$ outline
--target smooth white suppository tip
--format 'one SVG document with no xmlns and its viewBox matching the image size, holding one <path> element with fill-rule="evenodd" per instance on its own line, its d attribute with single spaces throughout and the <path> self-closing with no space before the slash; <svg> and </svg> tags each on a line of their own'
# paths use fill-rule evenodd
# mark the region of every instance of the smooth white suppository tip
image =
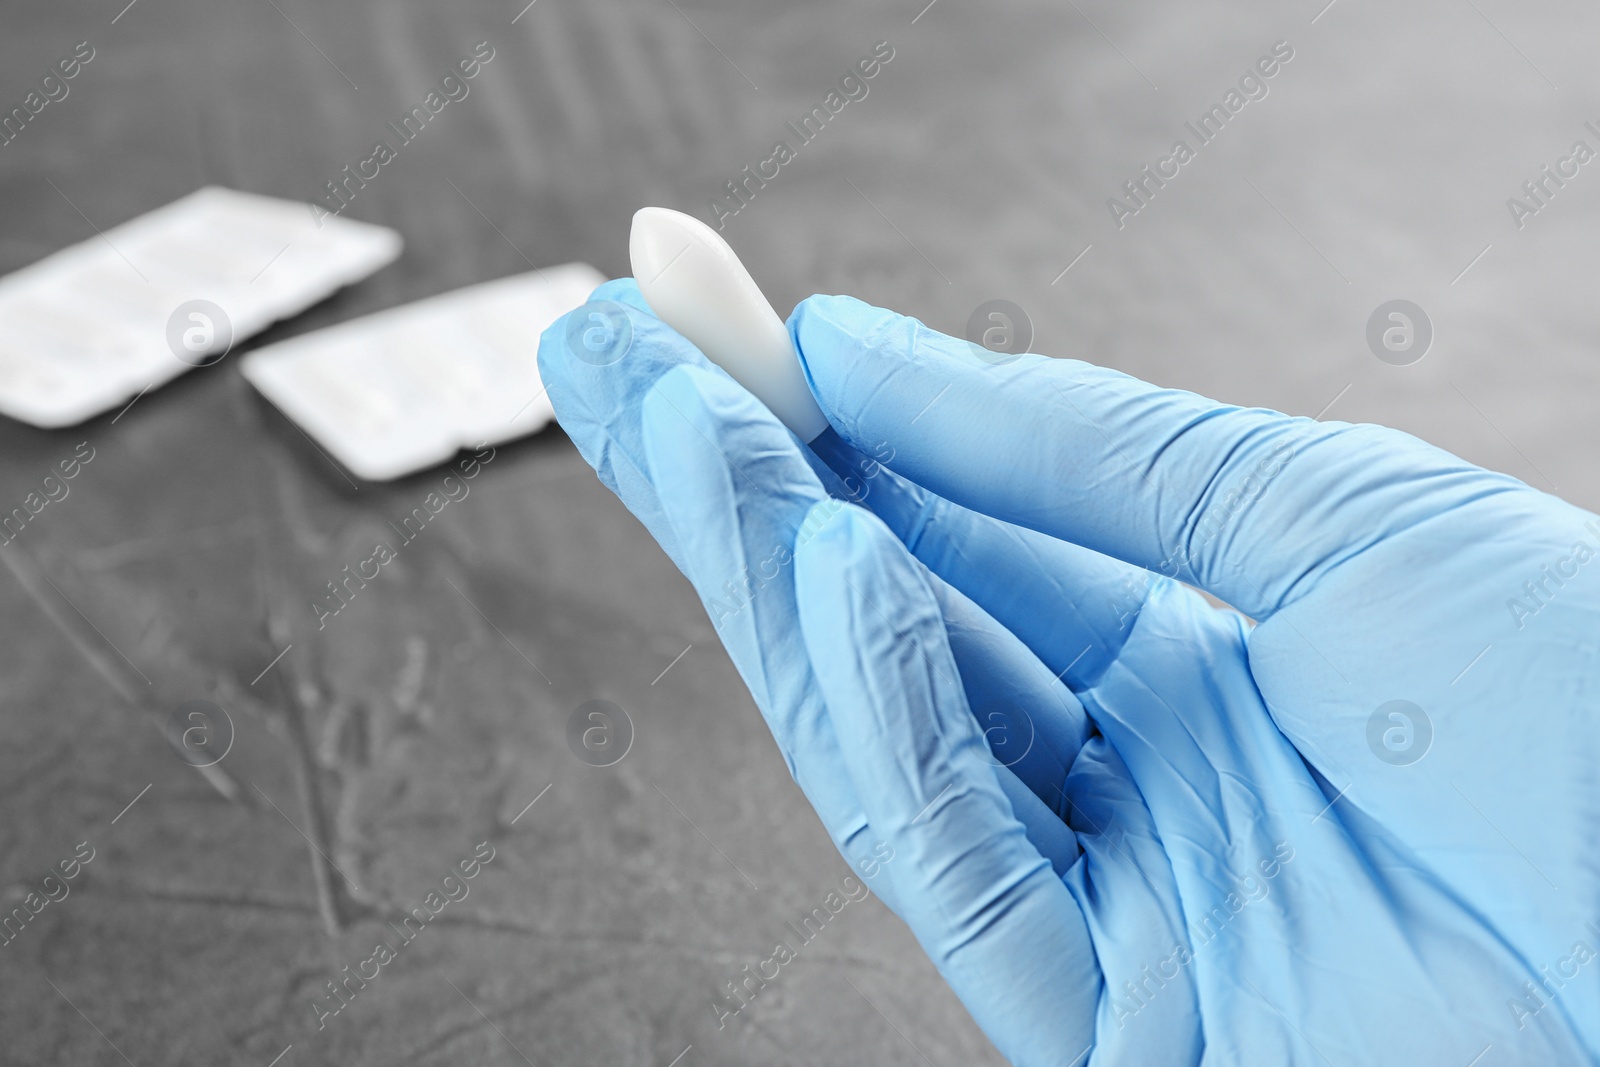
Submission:
<svg viewBox="0 0 1600 1067">
<path fill-rule="evenodd" d="M 692 342 L 711 360 L 763 402 L 786 426 L 805 442 L 813 441 L 828 425 L 808 386 L 787 329 L 727 242 L 704 222 L 675 210 L 647 206 L 634 215 L 630 239 L 630 256 L 634 275 L 643 296 L 657 316 Z"/>
</svg>

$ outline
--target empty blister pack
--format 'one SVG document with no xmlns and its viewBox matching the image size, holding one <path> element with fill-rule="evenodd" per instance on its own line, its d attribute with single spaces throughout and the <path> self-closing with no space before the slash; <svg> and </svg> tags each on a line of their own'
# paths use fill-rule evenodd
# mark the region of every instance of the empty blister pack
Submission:
<svg viewBox="0 0 1600 1067">
<path fill-rule="evenodd" d="M 582 304 L 605 277 L 588 264 L 572 263 L 463 288 L 264 347 L 246 357 L 241 368 L 248 380 L 350 471 L 371 481 L 385 481 L 443 462 L 461 448 L 505 442 L 539 430 L 554 416 L 536 367 L 539 334 L 564 313 Z"/>
</svg>

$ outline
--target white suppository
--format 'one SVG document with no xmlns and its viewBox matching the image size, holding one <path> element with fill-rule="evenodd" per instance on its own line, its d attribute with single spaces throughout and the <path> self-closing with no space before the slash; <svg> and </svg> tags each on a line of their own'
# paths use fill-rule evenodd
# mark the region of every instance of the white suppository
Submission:
<svg viewBox="0 0 1600 1067">
<path fill-rule="evenodd" d="M 656 315 L 696 345 L 704 354 L 763 402 L 786 426 L 805 442 L 813 441 L 828 425 L 808 386 L 786 328 L 727 242 L 704 222 L 672 209 L 646 206 L 634 215 L 630 240 L 630 259 L 640 291 Z"/>
</svg>

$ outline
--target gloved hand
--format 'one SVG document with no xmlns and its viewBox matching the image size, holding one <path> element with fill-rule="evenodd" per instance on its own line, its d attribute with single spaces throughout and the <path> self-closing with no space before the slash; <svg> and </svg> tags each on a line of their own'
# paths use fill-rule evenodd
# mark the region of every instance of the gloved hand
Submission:
<svg viewBox="0 0 1600 1067">
<path fill-rule="evenodd" d="M 1600 545 L 1600 519 L 1505 476 L 1484 471 L 1400 432 L 1231 407 L 1079 362 L 1027 355 L 1003 366 L 913 320 L 843 297 L 810 297 L 788 322 L 814 393 L 832 427 L 808 449 L 687 341 L 653 317 L 629 279 L 594 293 L 631 332 L 614 363 L 574 348 L 570 317 L 546 331 L 538 358 L 558 419 L 580 450 L 692 581 L 795 775 L 844 857 L 867 869 L 880 839 L 895 851 L 871 885 L 912 931 L 994 1043 L 1016 1064 L 1556 1065 L 1600 1062 Z M 1190 585 L 1207 591 L 1260 623 L 1209 605 Z"/>
</svg>

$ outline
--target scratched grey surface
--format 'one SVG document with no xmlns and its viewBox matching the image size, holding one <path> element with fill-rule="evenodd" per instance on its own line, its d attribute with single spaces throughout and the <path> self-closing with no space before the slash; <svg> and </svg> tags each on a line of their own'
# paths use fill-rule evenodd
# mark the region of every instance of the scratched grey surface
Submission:
<svg viewBox="0 0 1600 1067">
<path fill-rule="evenodd" d="M 409 244 L 399 263 L 253 341 L 275 340 L 458 286 L 573 258 L 624 274 L 627 217 L 645 202 L 698 211 L 881 39 L 894 60 L 726 230 L 780 308 L 813 291 L 849 291 L 958 333 L 979 301 L 1005 297 L 1030 313 L 1041 351 L 1086 358 L 1239 403 L 1395 425 L 1592 508 L 1600 506 L 1593 411 L 1600 375 L 1593 353 L 1600 163 L 1589 164 L 1520 231 L 1504 203 L 1600 118 L 1593 7 L 1474 2 L 1289 4 L 812 3 L 770 8 L 708 0 L 472 2 L 237 3 L 9 0 L 0 18 L 0 102 L 7 110 L 79 39 L 98 50 L 70 91 L 0 153 L 0 269 L 10 270 L 210 182 L 307 201 L 480 39 L 497 51 L 472 89 L 360 195 L 349 214 L 400 228 Z M 1 552 L 0 879 L 9 908 L 82 840 L 97 851 L 71 892 L 0 949 L 0 1061 L 21 1063 L 544 1064 L 967 1064 L 1000 1062 L 906 934 L 876 901 L 853 904 L 724 1031 L 709 1003 L 847 874 L 794 786 L 690 589 L 555 429 L 500 451 L 473 488 L 322 632 L 309 599 L 443 474 L 355 487 L 240 381 L 230 358 L 73 431 L 44 432 L 0 420 L 0 499 L 7 511 L 82 440 L 97 452 L 70 492 Z M 1297 52 L 1258 99 L 1120 231 L 1105 203 L 1280 38 Z M 498 853 L 473 886 L 321 1031 L 311 1003 L 341 968 L 371 955 L 388 909 L 417 902 L 485 839 Z M 185 699 L 220 702 L 239 728 L 234 748 L 209 780 L 174 757 L 158 725 Z M 1420 303 L 1438 330 L 1428 358 L 1408 368 L 1380 364 L 1363 341 L 1368 313 L 1396 296 Z M 637 724 L 635 747 L 613 768 L 586 767 L 566 747 L 567 717 L 591 698 L 617 702 Z"/>
</svg>

